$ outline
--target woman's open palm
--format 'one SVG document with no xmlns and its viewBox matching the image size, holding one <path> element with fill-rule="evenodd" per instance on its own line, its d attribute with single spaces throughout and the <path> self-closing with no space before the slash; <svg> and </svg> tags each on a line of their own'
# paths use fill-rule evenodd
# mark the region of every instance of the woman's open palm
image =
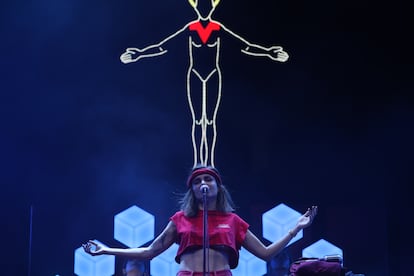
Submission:
<svg viewBox="0 0 414 276">
<path fill-rule="evenodd" d="M 298 227 L 302 229 L 307 227 L 311 225 L 313 221 L 313 220 L 317 214 L 318 208 L 317 206 L 311 206 L 313 207 L 309 208 L 308 209 L 299 219 L 297 223 Z"/>
</svg>

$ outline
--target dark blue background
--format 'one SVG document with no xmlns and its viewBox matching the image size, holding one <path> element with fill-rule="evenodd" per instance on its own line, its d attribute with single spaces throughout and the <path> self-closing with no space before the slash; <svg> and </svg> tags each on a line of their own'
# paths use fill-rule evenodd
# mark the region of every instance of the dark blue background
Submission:
<svg viewBox="0 0 414 276">
<path fill-rule="evenodd" d="M 265 46 L 283 45 L 292 58 L 284 64 L 241 54 L 237 43 L 224 37 L 222 57 L 223 97 L 218 116 L 218 136 L 216 163 L 239 208 L 238 213 L 251 224 L 252 232 L 261 235 L 261 214 L 282 202 L 301 211 L 314 204 L 320 205 L 320 212 L 313 226 L 305 231 L 305 238 L 288 248 L 293 257 L 299 257 L 302 249 L 321 238 L 328 240 L 344 250 L 345 264 L 355 271 L 373 275 L 410 275 L 407 271 L 411 249 L 407 242 L 410 238 L 411 212 L 409 187 L 413 182 L 413 128 L 412 63 L 408 7 L 398 1 L 383 3 L 372 1 L 234 1 L 222 0 L 213 17 L 248 40 Z M 183 192 L 186 175 L 193 163 L 190 135 L 191 119 L 185 93 L 185 77 L 188 61 L 185 38 L 171 43 L 168 55 L 128 65 L 121 64 L 118 56 L 128 47 L 142 47 L 159 41 L 196 17 L 187 1 L 103 1 L 49 0 L 27 1 L 16 0 L 0 3 L 1 116 L 0 155 L 1 168 L 2 274 L 26 275 L 28 270 L 30 210 L 33 206 L 32 275 L 73 275 L 73 251 L 89 238 L 96 238 L 112 246 L 123 246 L 112 238 L 113 215 L 135 204 L 156 215 L 156 233 L 160 232 L 176 208 L 176 193 Z"/>
</svg>

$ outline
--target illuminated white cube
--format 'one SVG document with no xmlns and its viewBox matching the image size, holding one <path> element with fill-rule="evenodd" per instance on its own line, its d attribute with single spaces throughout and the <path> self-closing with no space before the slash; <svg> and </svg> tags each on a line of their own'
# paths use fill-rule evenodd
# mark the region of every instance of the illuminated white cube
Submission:
<svg viewBox="0 0 414 276">
<path fill-rule="evenodd" d="M 262 214 L 262 219 L 263 237 L 272 242 L 278 241 L 281 238 L 285 236 L 288 232 L 290 230 L 296 226 L 298 220 L 302 215 L 302 214 L 282 203 Z M 303 232 L 304 231 L 300 230 L 295 237 L 291 239 L 287 246 L 295 242 L 303 237 Z"/>
<path fill-rule="evenodd" d="M 107 276 L 114 275 L 115 271 L 115 256 L 107 255 L 92 256 L 86 253 L 82 247 L 80 247 L 75 250 L 74 265 L 74 273 L 79 276 Z M 103 244 L 96 240 L 95 240 L 95 242 Z"/>
<path fill-rule="evenodd" d="M 265 261 L 255 256 L 243 248 L 240 251 L 240 255 L 239 262 L 238 266 L 234 269 L 232 271 L 234 275 L 242 275 L 251 276 L 249 275 L 256 276 L 263 275 L 267 273 L 267 266 Z"/>
<path fill-rule="evenodd" d="M 327 255 L 340 255 L 343 259 L 343 253 L 342 249 L 323 239 L 320 239 L 320 240 L 305 248 L 302 252 L 302 257 L 311 257 L 322 258 L 326 256 Z"/>
<path fill-rule="evenodd" d="M 179 269 L 179 264 L 175 262 L 175 257 L 178 250 L 178 246 L 177 244 L 173 244 L 173 245 L 161 254 L 151 260 L 150 265 L 151 276 L 176 276 L 177 273 Z"/>
<path fill-rule="evenodd" d="M 114 238 L 125 245 L 129 247 L 138 247 L 153 239 L 154 237 L 154 230 L 155 220 L 153 215 L 138 207 L 135 205 L 127 209 L 114 216 Z"/>
</svg>

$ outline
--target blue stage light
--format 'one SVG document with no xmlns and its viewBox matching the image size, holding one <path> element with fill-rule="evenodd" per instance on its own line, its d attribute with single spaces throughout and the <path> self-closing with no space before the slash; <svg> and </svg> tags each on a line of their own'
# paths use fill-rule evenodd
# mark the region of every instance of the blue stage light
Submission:
<svg viewBox="0 0 414 276">
<path fill-rule="evenodd" d="M 173 244 L 173 245 L 161 254 L 153 259 L 150 263 L 151 275 L 154 276 L 175 276 L 177 273 L 179 269 L 179 265 L 174 260 L 176 254 L 178 250 L 178 246 L 177 244 Z"/>
<path fill-rule="evenodd" d="M 295 227 L 299 218 L 300 218 L 301 214 L 295 210 L 282 203 L 262 214 L 262 219 L 263 237 L 272 242 L 278 241 L 278 240 L 286 235 L 288 231 Z M 303 232 L 304 231 L 300 230 L 295 237 L 291 239 L 287 246 L 295 242 L 303 237 Z"/>
<path fill-rule="evenodd" d="M 342 249 L 323 239 L 320 239 L 320 240 L 305 248 L 302 252 L 302 256 L 305 257 L 310 257 L 323 258 L 328 255 L 339 255 L 343 261 L 343 251 Z"/>
<path fill-rule="evenodd" d="M 109 276 L 114 275 L 115 271 L 115 257 L 108 255 L 92 256 L 86 253 L 82 247 L 80 247 L 75 250 L 74 265 L 74 273 L 79 276 Z M 94 241 L 99 244 L 103 244 L 95 239 Z"/>
<path fill-rule="evenodd" d="M 127 209 L 114 216 L 114 239 L 115 239 L 129 247 L 138 247 L 154 239 L 154 231 L 155 219 L 153 215 L 138 207 L 134 205 Z"/>
</svg>

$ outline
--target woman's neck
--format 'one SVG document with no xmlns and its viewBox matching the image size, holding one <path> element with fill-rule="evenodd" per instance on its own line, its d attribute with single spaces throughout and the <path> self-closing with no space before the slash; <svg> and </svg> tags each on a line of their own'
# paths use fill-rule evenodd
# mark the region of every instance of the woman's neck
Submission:
<svg viewBox="0 0 414 276">
<path fill-rule="evenodd" d="M 216 200 L 212 200 L 208 198 L 207 201 L 207 210 L 211 211 L 212 210 L 217 210 L 216 205 Z M 204 210 L 203 202 L 201 201 L 199 204 L 199 210 Z"/>
</svg>

